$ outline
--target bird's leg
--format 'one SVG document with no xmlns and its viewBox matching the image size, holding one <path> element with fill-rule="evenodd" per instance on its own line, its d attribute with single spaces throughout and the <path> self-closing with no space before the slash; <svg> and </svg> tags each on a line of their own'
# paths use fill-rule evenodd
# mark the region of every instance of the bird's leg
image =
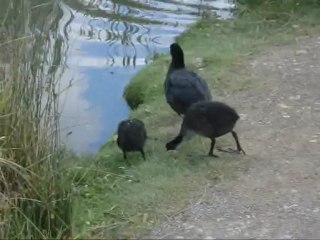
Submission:
<svg viewBox="0 0 320 240">
<path fill-rule="evenodd" d="M 167 151 L 171 150 L 175 150 L 178 146 L 179 145 L 180 145 L 183 140 L 184 137 L 180 132 L 179 135 L 177 135 L 174 139 L 167 143 L 166 144 L 166 149 Z"/>
<path fill-rule="evenodd" d="M 145 158 L 145 154 L 143 149 L 140 150 L 142 156 L 145 161 L 146 159 Z"/>
<path fill-rule="evenodd" d="M 127 156 L 125 151 L 123 151 L 123 157 L 125 161 L 127 164 L 127 165 L 131 166 L 130 162 L 127 160 Z"/>
<path fill-rule="evenodd" d="M 236 142 L 237 148 L 237 150 L 240 154 L 242 152 L 245 156 L 246 154 L 244 150 L 243 150 L 238 139 L 237 133 L 235 131 L 231 131 L 232 135 L 234 138 Z"/>
<path fill-rule="evenodd" d="M 216 138 L 212 138 L 211 140 L 210 149 L 208 155 L 208 156 L 213 157 L 219 157 L 217 155 L 213 154 L 213 151 L 216 140 L 214 139 Z"/>
<path fill-rule="evenodd" d="M 246 154 L 244 150 L 243 150 L 241 146 L 236 132 L 235 131 L 231 131 L 231 133 L 236 142 L 237 149 L 236 150 L 234 149 L 229 148 L 226 150 L 219 148 L 218 150 L 222 152 L 235 153 L 239 153 L 240 155 L 241 151 L 245 156 Z"/>
</svg>

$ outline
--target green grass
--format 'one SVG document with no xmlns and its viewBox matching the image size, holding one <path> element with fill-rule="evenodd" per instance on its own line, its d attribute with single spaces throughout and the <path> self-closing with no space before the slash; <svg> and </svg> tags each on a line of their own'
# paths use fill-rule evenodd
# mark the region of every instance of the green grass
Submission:
<svg viewBox="0 0 320 240">
<path fill-rule="evenodd" d="M 243 159 L 237 158 L 227 158 L 223 160 L 214 161 L 202 155 L 208 146 L 197 139 L 192 142 L 199 145 L 190 156 L 185 150 L 180 154 L 167 152 L 158 150 L 163 146 L 157 146 L 157 143 L 149 142 L 147 148 L 147 161 L 143 162 L 138 154 L 130 154 L 132 167 L 127 167 L 122 158 L 122 154 L 116 150 L 109 157 L 103 156 L 95 160 L 95 164 L 71 171 L 70 175 L 76 184 L 78 199 L 74 208 L 76 229 L 81 237 L 102 237 L 107 238 L 132 237 L 149 228 L 156 222 L 161 219 L 169 216 L 189 203 L 188 197 L 199 185 L 203 186 L 208 181 L 214 182 L 230 174 L 231 164 L 235 167 L 244 163 Z M 184 148 L 193 146 L 190 141 Z"/>
<path fill-rule="evenodd" d="M 163 94 L 163 83 L 170 59 L 168 55 L 157 56 L 153 62 L 138 73 L 126 88 L 124 95 L 133 110 L 131 116 L 141 119 L 145 122 L 148 134 L 153 139 L 148 141 L 146 148 L 147 161 L 143 161 L 138 153 L 132 153 L 128 155 L 132 166 L 128 167 L 122 158 L 121 152 L 117 147 L 115 142 L 112 138 L 102 147 L 98 155 L 75 159 L 78 163 L 78 168 L 70 167 L 69 176 L 74 183 L 74 188 L 77 193 L 74 218 L 76 237 L 101 237 L 108 238 L 135 237 L 149 229 L 160 220 L 165 219 L 190 203 L 190 197 L 197 198 L 204 189 L 205 184 L 215 184 L 217 180 L 233 177 L 233 169 L 241 167 L 246 167 L 251 157 L 231 156 L 219 153 L 221 159 L 212 159 L 204 156 L 208 151 L 209 143 L 207 139 L 196 137 L 188 142 L 183 143 L 177 152 L 165 152 L 165 143 L 177 133 L 181 121 L 166 103 Z M 276 8 L 268 5 L 260 8 L 255 7 L 254 11 L 244 7 L 236 20 L 220 21 L 213 18 L 204 19 L 198 22 L 177 39 L 185 51 L 186 62 L 188 67 L 196 71 L 207 80 L 215 95 L 229 94 L 255 86 L 254 79 L 246 69 L 245 62 L 255 54 L 265 51 L 270 47 L 281 44 L 287 44 L 294 41 L 296 36 L 306 34 L 313 34 L 320 19 L 320 9 L 304 6 L 297 9 Z M 217 140 L 217 145 L 234 144 L 230 136 L 225 136 Z M 240 139 L 243 134 L 239 131 Z"/>
</svg>

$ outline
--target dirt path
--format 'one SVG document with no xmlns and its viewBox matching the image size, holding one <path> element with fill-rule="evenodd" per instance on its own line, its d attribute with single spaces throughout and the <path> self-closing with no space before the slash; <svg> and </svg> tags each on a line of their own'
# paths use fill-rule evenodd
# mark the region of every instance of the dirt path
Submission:
<svg viewBox="0 0 320 240">
<path fill-rule="evenodd" d="M 225 97 L 224 100 L 236 107 L 241 114 L 242 119 L 238 124 L 239 133 L 243 147 L 254 161 L 247 172 L 237 171 L 237 179 L 225 180 L 207 190 L 201 201 L 184 212 L 165 222 L 148 234 L 144 239 L 171 239 L 186 238 L 191 239 L 238 238 L 320 238 L 320 37 L 306 37 L 297 39 L 296 44 L 287 47 L 275 48 L 250 61 L 248 68 L 260 85 L 260 87 L 240 92 L 232 96 Z"/>
</svg>

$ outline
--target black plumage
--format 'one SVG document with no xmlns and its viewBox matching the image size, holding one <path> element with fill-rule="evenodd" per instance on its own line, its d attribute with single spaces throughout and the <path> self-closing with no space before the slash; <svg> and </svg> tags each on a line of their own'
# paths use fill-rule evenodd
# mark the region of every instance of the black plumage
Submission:
<svg viewBox="0 0 320 240">
<path fill-rule="evenodd" d="M 129 120 L 124 120 L 119 123 L 117 131 L 118 136 L 117 141 L 119 148 L 123 151 L 123 155 L 124 159 L 127 159 L 126 152 L 138 151 L 141 152 L 143 158 L 145 161 L 145 154 L 143 149 L 147 138 L 147 133 L 144 124 L 141 120 L 137 119 L 127 119 Z"/>
<path fill-rule="evenodd" d="M 171 141 L 166 144 L 167 150 L 174 150 L 182 142 L 185 137 L 191 133 L 195 133 L 200 135 L 211 139 L 211 143 L 210 148 L 208 155 L 211 156 L 218 157 L 213 154 L 213 150 L 215 143 L 215 138 L 222 136 L 230 132 L 234 138 L 236 142 L 237 148 L 237 152 L 246 154 L 240 145 L 237 134 L 233 129 L 235 125 L 239 118 L 239 116 L 235 110 L 229 106 L 224 103 L 215 101 L 201 101 L 192 105 L 187 111 L 184 118 L 181 126 L 180 133 Z"/>
<path fill-rule="evenodd" d="M 185 114 L 186 110 L 192 105 L 190 104 L 203 100 L 211 100 L 211 94 L 207 84 L 203 79 L 194 72 L 190 71 L 185 68 L 184 59 L 184 54 L 182 48 L 176 43 L 170 44 L 170 53 L 172 58 L 166 77 L 164 85 L 166 100 L 171 107 L 178 115 Z"/>
</svg>

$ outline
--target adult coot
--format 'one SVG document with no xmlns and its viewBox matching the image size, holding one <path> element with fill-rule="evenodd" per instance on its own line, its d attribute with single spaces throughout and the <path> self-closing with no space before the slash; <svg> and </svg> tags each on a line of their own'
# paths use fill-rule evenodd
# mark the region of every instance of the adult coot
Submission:
<svg viewBox="0 0 320 240">
<path fill-rule="evenodd" d="M 141 120 L 137 119 L 127 119 L 129 120 L 124 120 L 119 123 L 117 131 L 118 136 L 117 141 L 119 148 L 123 151 L 123 155 L 124 159 L 127 159 L 126 152 L 136 151 L 140 151 L 144 160 L 145 160 L 145 154 L 143 149 L 147 136 L 146 130 L 144 124 Z"/>
<path fill-rule="evenodd" d="M 236 123 L 239 118 L 239 116 L 235 110 L 227 105 L 221 102 L 213 101 L 201 101 L 192 105 L 187 111 L 184 118 L 181 126 L 180 133 L 171 141 L 166 144 L 166 150 L 174 150 L 182 142 L 185 137 L 191 133 L 195 133 L 200 135 L 211 139 L 211 144 L 210 149 L 208 155 L 211 156 L 218 157 L 213 154 L 213 150 L 215 143 L 215 138 L 219 137 L 228 133 L 231 132 L 236 142 L 237 148 L 236 152 L 245 154 L 245 152 L 240 145 L 237 134 L 233 129 Z"/>
<path fill-rule="evenodd" d="M 184 115 L 186 111 L 191 105 L 193 103 L 203 100 L 211 100 L 211 94 L 208 87 L 207 83 L 199 76 L 194 72 L 190 71 L 185 68 L 184 59 L 184 54 L 182 48 L 176 43 L 170 44 L 170 53 L 172 58 L 166 77 L 164 85 L 166 100 L 173 110 L 179 115 Z"/>
</svg>

